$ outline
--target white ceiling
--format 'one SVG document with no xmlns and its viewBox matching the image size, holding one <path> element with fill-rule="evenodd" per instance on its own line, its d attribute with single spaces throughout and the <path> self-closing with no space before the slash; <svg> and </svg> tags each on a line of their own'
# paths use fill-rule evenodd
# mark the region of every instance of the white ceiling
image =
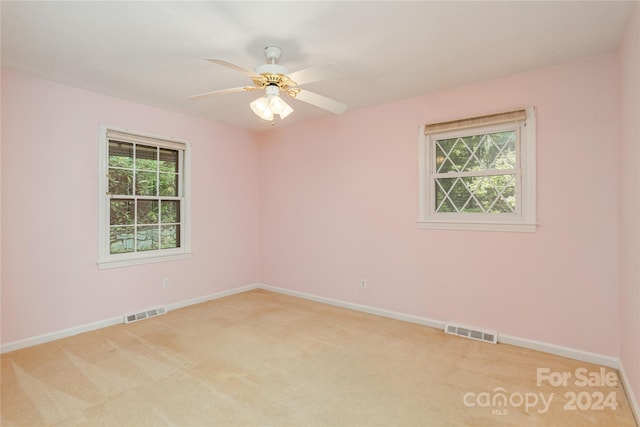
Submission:
<svg viewBox="0 0 640 427">
<path fill-rule="evenodd" d="M 39 2 L 4 1 L 0 4 L 2 67 L 125 99 L 255 130 L 271 128 L 250 112 L 248 103 L 259 96 L 257 92 L 238 93 L 203 99 L 188 99 L 193 94 L 251 84 L 250 78 L 202 59 L 206 57 L 222 58 L 249 69 L 264 63 L 263 47 L 274 44 L 284 50 L 280 63 L 292 71 L 327 63 L 336 63 L 345 72 L 342 78 L 307 84 L 303 88 L 345 102 L 351 110 L 417 96 L 478 81 L 496 78 L 613 51 L 618 46 L 635 1 L 501 1 L 497 2 L 419 1 L 221 2 L 132 2 L 113 1 L 99 2 L 51 1 Z M 295 112 L 277 126 L 282 126 L 332 114 L 292 99 Z"/>
</svg>

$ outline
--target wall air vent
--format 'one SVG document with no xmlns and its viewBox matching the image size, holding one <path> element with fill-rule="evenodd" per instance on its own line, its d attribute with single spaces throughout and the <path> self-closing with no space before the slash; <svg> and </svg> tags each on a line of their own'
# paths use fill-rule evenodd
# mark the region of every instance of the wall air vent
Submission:
<svg viewBox="0 0 640 427">
<path fill-rule="evenodd" d="M 124 319 L 125 323 L 130 323 L 152 317 L 168 313 L 165 307 L 159 307 L 136 313 L 128 314 L 124 315 Z"/>
<path fill-rule="evenodd" d="M 497 343 L 498 336 L 497 332 L 493 331 L 479 329 L 477 328 L 464 326 L 449 322 L 446 322 L 444 331 L 449 334 L 451 334 L 495 344 Z"/>
</svg>

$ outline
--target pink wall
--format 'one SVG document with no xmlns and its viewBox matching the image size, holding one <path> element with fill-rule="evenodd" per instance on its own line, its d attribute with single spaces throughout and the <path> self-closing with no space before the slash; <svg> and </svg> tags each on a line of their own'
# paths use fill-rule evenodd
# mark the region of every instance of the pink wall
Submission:
<svg viewBox="0 0 640 427">
<path fill-rule="evenodd" d="M 9 342 L 109 318 L 134 310 L 198 297 L 256 282 L 258 278 L 257 181 L 258 152 L 254 134 L 233 128 L 10 72 L 2 73 L 2 343 Z M 98 126 L 102 124 L 189 140 L 192 145 L 192 259 L 105 270 L 97 268 L 97 199 Z M 170 289 L 162 289 L 161 282 L 165 277 L 170 279 Z"/>
<path fill-rule="evenodd" d="M 609 55 L 503 79 L 486 82 L 320 120 L 263 134 L 260 149 L 261 238 L 260 277 L 262 283 L 439 320 L 450 320 L 493 329 L 502 333 L 608 355 L 619 355 L 618 294 L 618 137 L 617 56 Z M 426 230 L 417 228 L 417 154 L 418 126 L 423 123 L 503 111 L 526 106 L 537 106 L 538 232 L 524 233 Z M 361 277 L 369 281 L 366 291 L 358 288 Z"/>
<path fill-rule="evenodd" d="M 640 188 L 640 37 L 640 5 L 637 5 L 631 19 L 619 53 L 620 57 L 620 119 L 621 141 L 620 196 L 621 208 L 620 225 L 621 229 L 620 238 L 620 259 L 621 289 L 620 293 L 621 359 L 634 390 L 640 407 L 640 262 Z"/>
</svg>

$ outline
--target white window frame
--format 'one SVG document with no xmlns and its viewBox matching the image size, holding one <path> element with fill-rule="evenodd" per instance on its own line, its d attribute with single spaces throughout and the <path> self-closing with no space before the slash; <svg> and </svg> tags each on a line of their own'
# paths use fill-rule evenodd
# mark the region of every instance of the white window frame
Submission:
<svg viewBox="0 0 640 427">
<path fill-rule="evenodd" d="M 184 259 L 191 257 L 191 199 L 190 195 L 191 183 L 190 175 L 191 171 L 191 147 L 188 141 L 164 137 L 107 126 L 99 126 L 99 135 L 98 218 L 98 268 L 103 269 Z M 115 254 L 110 254 L 110 200 L 108 176 L 109 148 L 109 138 L 116 134 L 119 141 L 135 143 L 173 149 L 181 151 L 181 178 L 179 188 L 179 197 L 181 202 L 180 223 L 180 248 L 175 248 Z"/>
<path fill-rule="evenodd" d="M 420 126 L 418 150 L 419 160 L 418 164 L 419 174 L 419 201 L 418 224 L 420 228 L 433 229 L 532 232 L 536 231 L 536 116 L 534 106 L 524 109 L 526 119 L 515 120 L 504 119 L 512 113 L 504 113 L 437 124 Z M 435 199 L 436 162 L 435 157 L 435 140 L 481 134 L 514 129 L 519 137 L 516 146 L 516 210 L 515 214 L 452 213 L 436 212 Z"/>
</svg>

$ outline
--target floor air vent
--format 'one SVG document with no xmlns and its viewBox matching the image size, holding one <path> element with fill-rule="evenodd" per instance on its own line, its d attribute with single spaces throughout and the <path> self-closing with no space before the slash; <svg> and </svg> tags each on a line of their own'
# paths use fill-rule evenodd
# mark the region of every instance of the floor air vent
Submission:
<svg viewBox="0 0 640 427">
<path fill-rule="evenodd" d="M 445 325 L 445 332 L 451 334 L 460 336 L 491 343 L 496 344 L 498 335 L 497 332 L 493 331 L 484 330 L 458 325 L 453 323 L 447 322 Z"/>
<path fill-rule="evenodd" d="M 166 314 L 167 310 L 163 306 L 158 308 L 150 309 L 149 310 L 131 314 L 124 315 L 125 323 L 129 323 L 160 315 Z"/>
</svg>

